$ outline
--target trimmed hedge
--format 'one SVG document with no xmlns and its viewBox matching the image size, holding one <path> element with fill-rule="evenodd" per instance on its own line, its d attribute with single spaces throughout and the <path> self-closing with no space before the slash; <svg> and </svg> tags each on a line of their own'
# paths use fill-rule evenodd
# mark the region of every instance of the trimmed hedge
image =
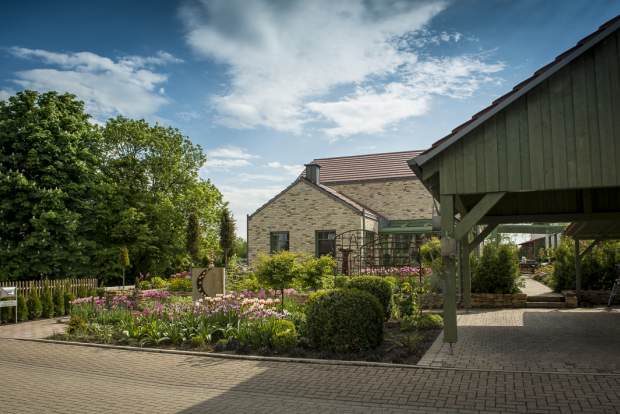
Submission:
<svg viewBox="0 0 620 414">
<path fill-rule="evenodd" d="M 346 287 L 354 289 L 358 289 L 369 293 L 378 299 L 382 307 L 385 320 L 389 319 L 391 312 L 391 308 L 393 292 L 392 285 L 389 281 L 382 277 L 374 276 L 357 276 L 350 279 L 347 284 Z"/>
<path fill-rule="evenodd" d="M 362 290 L 345 288 L 321 291 L 317 292 L 310 296 L 306 305 L 306 334 L 312 346 L 324 350 L 336 352 L 355 352 L 375 348 L 380 345 L 383 340 L 383 327 L 384 313 L 381 304 L 376 297 Z"/>
</svg>

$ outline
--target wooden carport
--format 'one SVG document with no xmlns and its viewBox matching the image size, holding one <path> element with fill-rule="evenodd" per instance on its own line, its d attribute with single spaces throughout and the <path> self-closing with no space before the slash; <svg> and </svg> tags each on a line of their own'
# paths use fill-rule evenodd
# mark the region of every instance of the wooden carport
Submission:
<svg viewBox="0 0 620 414">
<path fill-rule="evenodd" d="M 498 225 L 508 223 L 615 222 L 620 218 L 620 146 L 620 15 L 605 24 L 500 98 L 408 163 L 440 204 L 442 251 L 444 262 L 444 342 L 457 342 L 456 311 L 456 275 L 458 267 L 463 283 L 463 300 L 466 307 L 470 307 L 471 279 L 469 268 L 469 252 Z M 471 233 L 475 225 L 486 225 L 478 235 Z"/>
</svg>

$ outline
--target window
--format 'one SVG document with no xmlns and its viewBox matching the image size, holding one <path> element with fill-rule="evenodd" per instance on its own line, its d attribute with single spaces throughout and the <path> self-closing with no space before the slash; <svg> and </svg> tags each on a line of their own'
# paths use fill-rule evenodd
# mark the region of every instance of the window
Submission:
<svg viewBox="0 0 620 414">
<path fill-rule="evenodd" d="M 320 257 L 324 255 L 330 255 L 335 258 L 336 254 L 336 231 L 316 231 L 316 256 Z"/>
<path fill-rule="evenodd" d="M 289 232 L 283 231 L 277 232 L 270 232 L 270 253 L 274 253 L 285 250 L 289 251 Z"/>
</svg>

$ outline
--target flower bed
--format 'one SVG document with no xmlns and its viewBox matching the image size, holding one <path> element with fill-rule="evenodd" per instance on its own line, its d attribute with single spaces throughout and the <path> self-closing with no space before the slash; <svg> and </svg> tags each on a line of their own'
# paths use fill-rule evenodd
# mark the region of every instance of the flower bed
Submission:
<svg viewBox="0 0 620 414">
<path fill-rule="evenodd" d="M 256 292 L 247 291 L 202 299 L 192 302 L 189 298 L 175 296 L 166 291 L 158 290 L 143 291 L 139 294 L 102 297 L 90 297 L 73 301 L 69 326 L 65 334 L 55 335 L 54 339 L 148 347 L 157 347 L 198 350 L 202 351 L 318 358 L 366 360 L 401 363 L 415 363 L 437 336 L 439 328 L 435 322 L 417 329 L 417 322 L 422 323 L 424 318 L 404 322 L 393 319 L 383 323 L 383 340 L 380 344 L 346 350 L 322 349 L 308 339 L 304 301 L 307 295 L 291 289 L 285 291 L 284 307 L 280 299 L 280 291 L 260 289 Z M 355 318 L 355 312 L 350 316 Z"/>
</svg>

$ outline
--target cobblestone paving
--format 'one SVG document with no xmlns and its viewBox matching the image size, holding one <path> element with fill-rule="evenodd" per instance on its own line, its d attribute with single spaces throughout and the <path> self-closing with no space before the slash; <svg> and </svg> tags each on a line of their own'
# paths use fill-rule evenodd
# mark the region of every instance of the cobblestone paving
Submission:
<svg viewBox="0 0 620 414">
<path fill-rule="evenodd" d="M 458 343 L 454 345 L 452 355 L 448 345 L 443 343 L 443 335 L 439 335 L 437 339 L 418 364 L 425 366 L 501 370 L 516 370 L 544 372 L 585 372 L 620 373 L 620 310 L 607 311 L 603 309 L 504 309 L 502 310 L 472 311 L 468 314 L 462 313 L 458 315 Z"/>
<path fill-rule="evenodd" d="M 47 338 L 57 333 L 63 333 L 68 325 L 62 323 L 58 323 L 58 319 L 43 319 L 41 320 L 24 322 L 17 324 L 8 324 L 0 326 L 0 338 L 13 338 L 36 339 L 40 339 Z M 68 318 L 62 318 L 62 320 L 66 320 Z"/>
<path fill-rule="evenodd" d="M 0 410 L 4 413 L 72 413 L 95 412 L 168 413 L 256 413 L 336 412 L 341 413 L 374 412 L 388 413 L 421 412 L 437 413 L 452 412 L 573 412 L 614 413 L 620 406 L 620 375 L 581 375 L 492 372 L 323 365 L 215 359 L 216 358 L 103 349 L 2 339 L 0 343 L 0 370 L 3 380 Z"/>
</svg>

